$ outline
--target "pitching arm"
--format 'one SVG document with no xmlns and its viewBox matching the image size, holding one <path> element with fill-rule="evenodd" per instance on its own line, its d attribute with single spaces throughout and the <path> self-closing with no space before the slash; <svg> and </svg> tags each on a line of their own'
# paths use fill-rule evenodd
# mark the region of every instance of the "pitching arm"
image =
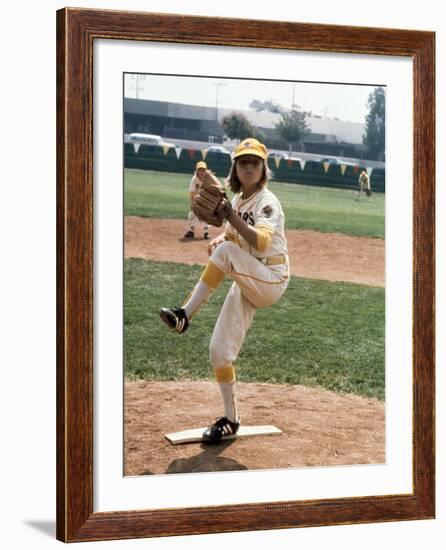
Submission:
<svg viewBox="0 0 446 550">
<path fill-rule="evenodd" d="M 231 209 L 226 219 L 232 226 L 249 244 L 252 248 L 259 249 L 259 243 L 262 239 L 262 236 L 258 230 L 251 226 L 246 222 Z"/>
</svg>

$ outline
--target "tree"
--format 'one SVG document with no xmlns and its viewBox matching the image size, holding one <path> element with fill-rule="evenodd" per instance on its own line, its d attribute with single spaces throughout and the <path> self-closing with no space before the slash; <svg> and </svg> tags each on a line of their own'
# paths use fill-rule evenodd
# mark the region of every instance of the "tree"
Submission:
<svg viewBox="0 0 446 550">
<path fill-rule="evenodd" d="M 265 112 L 278 113 L 285 112 L 285 110 L 282 106 L 272 99 L 264 101 L 255 99 L 250 102 L 249 106 L 258 112 L 267 111 Z"/>
<path fill-rule="evenodd" d="M 223 118 L 222 122 L 222 126 L 224 130 L 226 135 L 231 139 L 237 139 L 240 141 L 249 137 L 252 137 L 254 133 L 254 129 L 248 120 L 245 116 L 239 113 L 234 112 L 229 115 Z"/>
<path fill-rule="evenodd" d="M 264 143 L 266 138 L 266 136 L 264 132 L 260 129 L 256 127 L 253 127 L 252 129 L 252 133 L 250 137 L 256 138 L 256 139 L 262 143 Z"/>
<path fill-rule="evenodd" d="M 369 94 L 368 101 L 368 113 L 366 119 L 365 131 L 363 137 L 363 143 L 367 150 L 368 158 L 380 160 L 384 158 L 385 146 L 385 90 L 381 87 L 377 87 Z"/>
<path fill-rule="evenodd" d="M 281 120 L 275 125 L 275 129 L 282 139 L 289 143 L 290 157 L 294 146 L 292 145 L 300 145 L 301 150 L 302 148 L 303 142 L 305 135 L 309 133 L 309 128 L 306 120 L 308 113 L 299 109 L 299 107 L 295 107 L 292 111 L 285 113 L 281 113 Z"/>
</svg>

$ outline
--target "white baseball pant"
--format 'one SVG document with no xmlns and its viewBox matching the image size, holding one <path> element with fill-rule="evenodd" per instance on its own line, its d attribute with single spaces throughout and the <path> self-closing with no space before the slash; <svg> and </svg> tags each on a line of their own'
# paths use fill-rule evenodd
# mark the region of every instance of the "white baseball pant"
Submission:
<svg viewBox="0 0 446 550">
<path fill-rule="evenodd" d="M 288 259 L 281 265 L 267 266 L 237 245 L 229 241 L 225 241 L 216 248 L 211 256 L 210 261 L 234 281 L 228 293 L 215 325 L 210 344 L 210 359 L 214 368 L 219 368 L 233 364 L 237 357 L 247 332 L 252 322 L 256 309 L 260 307 L 269 307 L 278 301 L 288 286 L 289 280 L 289 272 Z"/>
</svg>

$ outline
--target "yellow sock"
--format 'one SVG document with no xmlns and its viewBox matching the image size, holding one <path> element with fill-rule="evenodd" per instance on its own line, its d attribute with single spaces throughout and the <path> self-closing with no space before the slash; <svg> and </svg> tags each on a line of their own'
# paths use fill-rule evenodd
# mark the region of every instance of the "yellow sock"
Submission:
<svg viewBox="0 0 446 550">
<path fill-rule="evenodd" d="M 219 383 L 233 383 L 235 380 L 235 370 L 232 364 L 224 367 L 214 368 L 214 372 L 216 380 Z"/>
<path fill-rule="evenodd" d="M 224 277 L 224 272 L 220 269 L 213 263 L 209 261 L 201 277 L 201 281 L 208 285 L 214 291 L 221 283 Z"/>
</svg>

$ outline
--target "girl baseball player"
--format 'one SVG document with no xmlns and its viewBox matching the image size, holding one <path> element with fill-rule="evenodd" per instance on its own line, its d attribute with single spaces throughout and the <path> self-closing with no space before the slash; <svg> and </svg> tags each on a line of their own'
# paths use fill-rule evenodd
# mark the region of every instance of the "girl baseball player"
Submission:
<svg viewBox="0 0 446 550">
<path fill-rule="evenodd" d="M 227 295 L 214 328 L 210 344 L 210 358 L 223 400 L 225 414 L 203 432 L 203 441 L 210 443 L 219 442 L 222 438 L 236 433 L 241 425 L 237 406 L 234 362 L 238 355 L 257 308 L 273 306 L 279 299 L 289 284 L 289 264 L 284 227 L 284 214 L 280 203 L 277 198 L 266 186 L 272 174 L 267 165 L 267 148 L 254 138 L 247 138 L 234 150 L 230 172 L 227 181 L 235 196 L 225 210 L 226 223 L 224 232 L 210 242 L 208 249 L 210 259 L 200 279 L 181 308 L 161 308 L 160 313 L 161 319 L 172 329 L 179 333 L 186 331 L 193 316 L 226 276 L 232 279 L 233 283 Z"/>
<path fill-rule="evenodd" d="M 193 176 L 190 183 L 189 189 L 190 205 L 192 205 L 193 200 L 196 194 L 200 189 L 207 169 L 207 165 L 204 161 L 200 161 L 196 163 L 196 168 Z M 193 239 L 195 235 L 195 225 L 201 225 L 202 222 L 200 221 L 192 210 L 189 210 L 188 217 L 189 229 L 183 238 L 189 239 Z M 203 228 L 204 232 L 204 239 L 209 239 L 209 226 L 203 222 L 204 226 Z"/>
</svg>

